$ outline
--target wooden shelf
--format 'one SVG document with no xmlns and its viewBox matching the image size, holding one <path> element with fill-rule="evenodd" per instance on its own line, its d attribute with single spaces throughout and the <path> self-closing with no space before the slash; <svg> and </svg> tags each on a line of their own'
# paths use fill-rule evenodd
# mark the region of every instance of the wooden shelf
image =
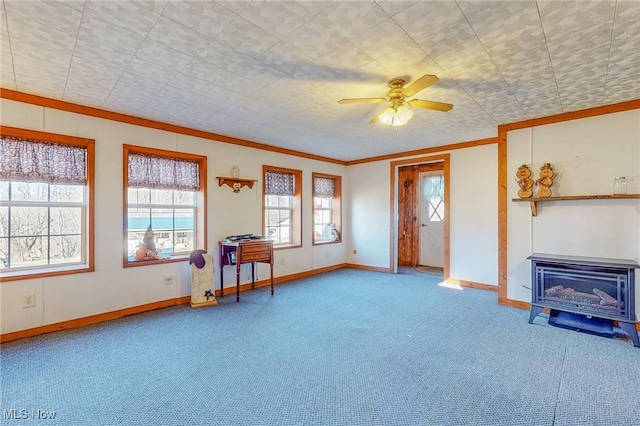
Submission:
<svg viewBox="0 0 640 426">
<path fill-rule="evenodd" d="M 540 198 L 535 197 L 529 198 L 513 198 L 512 201 L 517 202 L 530 202 L 531 213 L 533 217 L 537 217 L 537 203 L 541 202 L 554 201 L 588 200 L 599 199 L 640 199 L 640 194 L 615 194 L 611 195 L 592 195 L 570 196 L 556 196 Z"/>
<path fill-rule="evenodd" d="M 226 185 L 233 189 L 234 193 L 238 193 L 242 187 L 247 186 L 251 189 L 257 180 L 246 179 L 230 177 L 217 177 L 219 186 Z"/>
</svg>

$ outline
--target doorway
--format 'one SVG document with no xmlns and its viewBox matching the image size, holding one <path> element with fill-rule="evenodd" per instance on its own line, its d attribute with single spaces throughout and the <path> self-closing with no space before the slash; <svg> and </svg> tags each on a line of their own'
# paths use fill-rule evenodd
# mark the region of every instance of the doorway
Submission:
<svg viewBox="0 0 640 426">
<path fill-rule="evenodd" d="M 422 267 L 420 265 L 441 269 L 446 279 L 449 273 L 449 170 L 449 153 L 426 157 L 408 159 L 391 162 L 391 179 L 392 201 L 391 212 L 392 246 L 390 256 L 390 272 L 397 272 L 398 266 Z"/>
</svg>

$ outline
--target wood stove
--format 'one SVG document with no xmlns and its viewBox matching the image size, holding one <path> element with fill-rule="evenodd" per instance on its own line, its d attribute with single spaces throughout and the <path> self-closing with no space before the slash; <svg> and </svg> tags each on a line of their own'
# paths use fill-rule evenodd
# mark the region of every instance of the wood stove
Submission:
<svg viewBox="0 0 640 426">
<path fill-rule="evenodd" d="M 535 253 L 528 257 L 532 263 L 531 275 L 532 297 L 529 324 L 545 308 L 597 318 L 618 321 L 618 325 L 630 336 L 635 347 L 640 347 L 640 341 L 635 324 L 637 322 L 635 310 L 635 291 L 634 287 L 635 269 L 640 267 L 638 263 L 632 260 L 571 256 Z"/>
</svg>

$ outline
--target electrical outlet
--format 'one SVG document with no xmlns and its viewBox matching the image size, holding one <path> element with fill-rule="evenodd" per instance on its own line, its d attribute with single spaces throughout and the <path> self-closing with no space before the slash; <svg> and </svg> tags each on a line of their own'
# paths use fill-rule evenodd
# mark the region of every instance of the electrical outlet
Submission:
<svg viewBox="0 0 640 426">
<path fill-rule="evenodd" d="M 331 257 L 330 256 L 328 251 L 325 251 L 325 257 L 327 258 Z"/>
<path fill-rule="evenodd" d="M 357 254 L 357 250 L 355 249 L 353 249 L 353 254 Z"/>
<path fill-rule="evenodd" d="M 172 285 L 173 283 L 173 277 L 169 276 L 167 277 L 165 277 L 164 280 L 165 285 Z"/>
<path fill-rule="evenodd" d="M 22 307 L 25 308 L 34 307 L 35 305 L 35 293 L 32 293 L 28 294 L 24 294 L 22 297 Z"/>
<path fill-rule="evenodd" d="M 283 258 L 281 258 L 280 263 L 281 266 L 285 266 L 285 259 Z"/>
</svg>

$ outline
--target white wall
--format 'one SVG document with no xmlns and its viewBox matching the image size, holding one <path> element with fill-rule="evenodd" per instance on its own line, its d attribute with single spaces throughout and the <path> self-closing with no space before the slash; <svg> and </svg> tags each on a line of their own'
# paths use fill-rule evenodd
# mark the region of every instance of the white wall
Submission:
<svg viewBox="0 0 640 426">
<path fill-rule="evenodd" d="M 469 148 L 451 151 L 450 187 L 450 205 L 450 278 L 497 286 L 498 282 L 498 224 L 497 211 L 498 207 L 497 188 L 498 176 L 497 153 L 497 144 Z"/>
<path fill-rule="evenodd" d="M 123 166 L 122 144 L 129 144 L 206 155 L 208 178 L 208 251 L 217 258 L 218 242 L 228 235 L 249 232 L 261 235 L 262 207 L 262 164 L 298 169 L 303 171 L 302 211 L 303 215 L 302 248 L 275 251 L 274 276 L 282 276 L 345 263 L 349 236 L 347 220 L 343 220 L 344 243 L 315 246 L 311 244 L 312 226 L 311 172 L 320 172 L 342 176 L 343 192 L 349 193 L 349 182 L 345 166 L 233 145 L 46 108 L 2 99 L 0 103 L 2 125 L 95 139 L 96 156 L 95 229 L 95 272 L 25 280 L 2 282 L 0 286 L 1 333 L 7 333 L 183 296 L 190 295 L 190 270 L 187 262 L 126 268 L 122 266 L 123 196 L 122 172 Z M 218 187 L 216 176 L 229 176 L 231 165 L 239 165 L 242 178 L 258 180 L 252 189 L 244 188 L 235 194 L 228 186 Z M 36 293 L 36 307 L 22 308 L 22 294 Z M 235 268 L 227 267 L 225 271 L 225 289 L 235 284 Z M 258 264 L 258 279 L 267 279 L 269 275 L 268 265 Z M 249 282 L 249 265 L 243 265 L 242 282 Z M 165 285 L 163 279 L 168 276 L 175 278 L 173 285 Z M 216 268 L 216 288 L 219 288 L 219 270 Z M 343 200 L 343 211 L 349 208 Z"/>
<path fill-rule="evenodd" d="M 450 151 L 450 278 L 497 286 L 497 205 L 497 146 L 493 144 Z M 351 192 L 349 196 L 351 220 L 351 236 L 349 249 L 357 249 L 357 255 L 349 253 L 349 262 L 383 268 L 389 268 L 391 221 L 390 160 L 349 166 L 348 170 Z"/>
<path fill-rule="evenodd" d="M 350 184 L 350 189 L 346 196 L 347 209 L 350 215 L 350 234 L 347 257 L 349 263 L 382 268 L 389 268 L 390 238 L 390 166 L 388 161 L 382 161 L 349 166 L 347 173 Z M 353 254 L 353 250 L 357 250 L 357 254 Z"/>
<path fill-rule="evenodd" d="M 553 195 L 595 195 L 612 193 L 614 176 L 627 176 L 629 193 L 640 193 L 640 110 L 628 111 L 508 132 L 507 139 L 507 218 L 507 298 L 529 302 L 531 298 L 530 285 L 530 262 L 526 259 L 532 252 L 640 260 L 640 199 L 557 201 L 538 203 L 538 217 L 532 217 L 528 203 L 510 201 L 517 196 L 516 170 L 522 164 L 527 164 L 537 179 L 542 163 L 549 162 L 559 174 L 553 185 Z"/>
</svg>

